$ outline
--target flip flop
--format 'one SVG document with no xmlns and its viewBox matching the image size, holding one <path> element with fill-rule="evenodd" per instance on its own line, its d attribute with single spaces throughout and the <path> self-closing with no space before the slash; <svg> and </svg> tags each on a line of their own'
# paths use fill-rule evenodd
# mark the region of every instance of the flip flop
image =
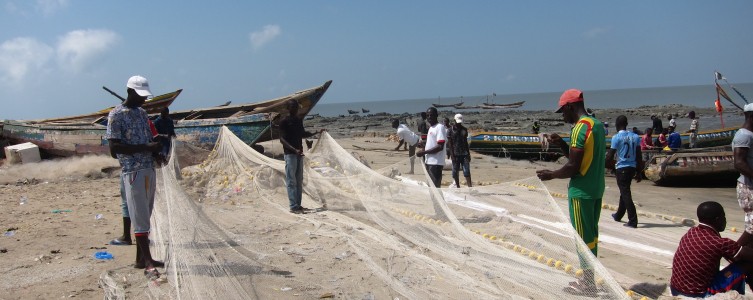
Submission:
<svg viewBox="0 0 753 300">
<path fill-rule="evenodd" d="M 121 246 L 132 245 L 132 242 L 130 241 L 124 241 L 117 238 L 112 240 L 108 243 L 111 245 L 117 246 Z"/>
<path fill-rule="evenodd" d="M 153 262 L 153 267 L 158 268 L 164 268 L 165 264 L 164 262 L 155 260 Z M 142 263 L 136 263 L 133 265 L 135 269 L 144 269 L 145 267 L 146 266 Z"/>
<path fill-rule="evenodd" d="M 160 275 L 159 271 L 155 268 L 144 269 L 144 275 L 150 280 L 154 280 L 159 279 Z"/>
</svg>

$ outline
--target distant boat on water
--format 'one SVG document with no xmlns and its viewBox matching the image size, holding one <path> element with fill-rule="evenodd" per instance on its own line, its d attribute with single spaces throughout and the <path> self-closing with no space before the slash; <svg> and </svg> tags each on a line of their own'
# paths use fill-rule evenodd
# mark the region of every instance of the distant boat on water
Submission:
<svg viewBox="0 0 753 300">
<path fill-rule="evenodd" d="M 347 109 L 349 110 L 347 110 L 349 114 L 359 114 L 359 111 L 355 110 Z"/>
<path fill-rule="evenodd" d="M 362 112 L 364 113 L 368 113 L 371 111 L 364 108 L 361 108 Z"/>
<path fill-rule="evenodd" d="M 524 101 L 521 101 L 517 102 L 504 104 L 490 103 L 486 103 L 481 105 L 481 108 L 486 109 L 493 109 L 514 108 L 518 108 L 522 106 L 526 102 Z"/>
<path fill-rule="evenodd" d="M 465 103 L 463 102 L 458 102 L 460 103 L 448 104 L 439 104 L 435 103 L 431 105 L 436 108 L 452 107 L 456 107 L 461 106 Z"/>
</svg>

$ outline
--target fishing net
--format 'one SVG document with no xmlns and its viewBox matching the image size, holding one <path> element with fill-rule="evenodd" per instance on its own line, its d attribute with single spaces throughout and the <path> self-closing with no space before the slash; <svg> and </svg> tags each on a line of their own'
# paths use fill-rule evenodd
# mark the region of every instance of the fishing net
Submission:
<svg viewBox="0 0 753 300">
<path fill-rule="evenodd" d="M 128 297 L 162 299 L 270 299 L 293 298 L 384 299 L 483 299 L 626 298 L 626 293 L 589 251 L 542 183 L 535 177 L 502 184 L 460 189 L 436 189 L 419 163 L 411 175 L 409 159 L 378 170 L 370 169 L 325 133 L 305 156 L 303 206 L 319 207 L 314 211 L 300 215 L 289 214 L 285 178 L 285 163 L 256 152 L 224 128 L 214 149 L 202 163 L 180 169 L 180 144 L 173 147 L 170 163 L 158 170 L 158 193 L 154 210 L 153 253 L 166 261 L 167 267 L 163 279 L 130 286 L 127 290 Z M 576 293 L 565 289 L 573 282 L 591 278 L 596 287 Z M 123 295 L 116 281 L 109 280 L 105 288 L 107 295 Z"/>
</svg>

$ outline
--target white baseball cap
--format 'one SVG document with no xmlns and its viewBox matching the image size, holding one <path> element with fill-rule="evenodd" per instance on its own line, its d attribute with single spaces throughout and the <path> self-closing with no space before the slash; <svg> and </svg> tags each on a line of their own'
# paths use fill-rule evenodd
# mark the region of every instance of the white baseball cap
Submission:
<svg viewBox="0 0 753 300">
<path fill-rule="evenodd" d="M 463 118 L 462 114 L 456 114 L 454 117 L 455 122 L 457 123 L 461 123 L 463 122 Z"/>
<path fill-rule="evenodd" d="M 129 78 L 127 83 L 127 87 L 135 90 L 139 96 L 144 96 L 150 97 L 152 96 L 147 79 L 145 77 L 138 75 Z"/>
<path fill-rule="evenodd" d="M 744 106 L 744 112 L 748 112 L 753 111 L 753 103 L 749 103 Z"/>
</svg>

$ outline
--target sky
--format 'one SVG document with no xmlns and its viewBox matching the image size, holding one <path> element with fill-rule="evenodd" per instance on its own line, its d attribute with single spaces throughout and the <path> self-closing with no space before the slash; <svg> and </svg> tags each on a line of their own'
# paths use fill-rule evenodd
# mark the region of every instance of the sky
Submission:
<svg viewBox="0 0 753 300">
<path fill-rule="evenodd" d="M 0 119 L 32 119 L 84 114 L 120 103 L 102 89 L 103 85 L 124 96 L 127 79 L 134 74 L 147 77 L 155 95 L 183 89 L 171 110 L 203 108 L 231 101 L 235 104 L 272 99 L 333 80 L 332 85 L 320 103 L 330 103 L 509 94 L 561 91 L 570 88 L 593 90 L 712 84 L 714 70 L 720 71 L 731 83 L 753 83 L 753 1 L 706 1 L 692 0 L 642 1 L 421 1 L 166 1 L 0 0 Z"/>
</svg>

